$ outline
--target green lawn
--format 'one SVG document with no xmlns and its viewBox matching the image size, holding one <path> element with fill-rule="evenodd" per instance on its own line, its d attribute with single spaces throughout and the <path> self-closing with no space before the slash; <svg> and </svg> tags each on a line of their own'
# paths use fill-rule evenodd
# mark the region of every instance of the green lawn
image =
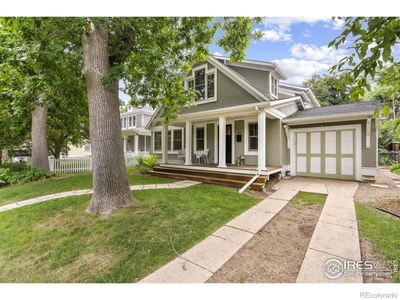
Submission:
<svg viewBox="0 0 400 300">
<path fill-rule="evenodd" d="M 303 192 L 299 192 L 295 197 L 290 203 L 291 205 L 296 207 L 299 208 L 303 208 L 307 206 L 316 205 L 323 205 L 326 199 L 326 195 L 313 193 Z"/>
<path fill-rule="evenodd" d="M 176 257 L 175 251 L 182 253 L 239 214 L 260 201 L 247 195 L 240 194 L 229 188 L 202 184 L 183 189 L 134 191 L 134 195 L 137 199 L 137 206 L 123 209 L 106 218 L 86 214 L 84 211 L 88 204 L 91 195 L 70 197 L 24 207 L 1 213 L 0 218 L 0 282 L 135 282 Z"/>
<path fill-rule="evenodd" d="M 372 243 L 373 249 L 379 253 L 381 253 L 386 260 L 396 260 L 400 261 L 400 219 L 394 217 L 362 204 L 356 203 L 356 210 L 358 222 L 359 232 L 362 237 L 369 239 Z M 394 282 L 400 283 L 400 274 L 398 273 L 393 278 Z"/>
<path fill-rule="evenodd" d="M 80 189 L 92 188 L 92 173 L 77 173 L 75 174 L 58 174 L 58 175 L 43 181 L 29 183 L 12 186 L 0 189 L 0 205 L 4 205 L 8 203 L 14 202 L 40 196 L 61 192 Z M 128 172 L 130 185 L 161 183 L 172 182 L 172 180 L 153 176 L 140 176 L 135 169 L 129 167 Z"/>
</svg>

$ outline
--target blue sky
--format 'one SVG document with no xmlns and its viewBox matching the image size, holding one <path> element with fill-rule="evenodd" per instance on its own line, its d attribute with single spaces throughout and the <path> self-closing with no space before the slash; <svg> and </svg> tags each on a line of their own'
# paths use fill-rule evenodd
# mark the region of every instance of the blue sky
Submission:
<svg viewBox="0 0 400 300">
<path fill-rule="evenodd" d="M 334 64 L 348 52 L 346 45 L 341 49 L 326 48 L 329 42 L 342 32 L 344 21 L 339 19 L 333 19 L 330 17 L 280 17 L 276 18 L 265 18 L 261 24 L 255 27 L 263 31 L 264 35 L 262 40 L 252 42 L 246 52 L 247 59 L 253 59 L 277 62 L 288 76 L 288 82 L 301 84 L 306 78 L 310 78 L 314 74 L 320 74 L 328 72 L 329 67 Z M 211 54 L 216 54 L 225 55 L 224 51 L 215 45 L 210 46 Z"/>
</svg>

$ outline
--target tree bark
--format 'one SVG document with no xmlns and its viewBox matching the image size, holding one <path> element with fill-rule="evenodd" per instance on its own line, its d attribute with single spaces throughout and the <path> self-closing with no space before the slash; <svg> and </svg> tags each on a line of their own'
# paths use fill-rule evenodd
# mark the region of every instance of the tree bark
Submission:
<svg viewBox="0 0 400 300">
<path fill-rule="evenodd" d="M 93 184 L 94 190 L 92 199 L 86 211 L 90 213 L 98 213 L 106 215 L 119 208 L 134 204 L 132 192 L 130 191 L 125 163 L 123 148 L 122 132 L 120 122 L 118 90 L 118 80 L 109 85 L 103 85 L 102 80 L 107 75 L 110 68 L 108 48 L 108 33 L 100 27 L 96 27 L 92 25 L 92 32 L 84 35 L 82 39 L 83 43 L 84 69 L 88 95 L 89 107 L 90 139 L 92 150 L 93 176 Z"/>
<path fill-rule="evenodd" d="M 36 105 L 32 113 L 32 126 L 31 130 L 32 148 L 32 168 L 41 168 L 49 171 L 48 151 L 47 138 L 47 114 L 48 110 L 47 106 Z"/>
</svg>

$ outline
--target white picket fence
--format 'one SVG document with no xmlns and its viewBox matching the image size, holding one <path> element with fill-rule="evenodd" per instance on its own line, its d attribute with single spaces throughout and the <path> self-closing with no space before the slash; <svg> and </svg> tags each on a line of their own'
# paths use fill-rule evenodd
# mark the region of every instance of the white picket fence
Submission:
<svg viewBox="0 0 400 300">
<path fill-rule="evenodd" d="M 69 158 L 63 158 L 57 159 L 53 158 L 49 158 L 50 171 L 54 173 L 78 173 L 87 172 L 92 170 L 92 157 L 71 157 Z M 125 153 L 125 162 L 126 166 L 133 166 L 137 164 L 137 158 L 140 156 L 146 156 L 150 154 L 147 152 L 139 152 L 138 154 L 132 153 Z"/>
<path fill-rule="evenodd" d="M 92 161 L 91 157 L 74 157 L 72 158 L 63 158 L 57 159 L 53 158 L 49 158 L 49 161 L 50 171 L 56 173 L 78 173 L 87 172 L 92 170 Z"/>
</svg>

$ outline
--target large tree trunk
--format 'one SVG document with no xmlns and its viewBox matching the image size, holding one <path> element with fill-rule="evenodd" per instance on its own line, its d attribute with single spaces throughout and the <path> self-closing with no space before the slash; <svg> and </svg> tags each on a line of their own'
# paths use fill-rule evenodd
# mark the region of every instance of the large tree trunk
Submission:
<svg viewBox="0 0 400 300">
<path fill-rule="evenodd" d="M 32 148 L 32 168 L 41 168 L 49 171 L 48 151 L 47 138 L 47 114 L 48 110 L 47 106 L 36 105 L 32 113 L 32 126 L 31 130 Z"/>
<path fill-rule="evenodd" d="M 128 179 L 124 156 L 122 134 L 120 120 L 118 90 L 118 81 L 108 85 L 103 85 L 102 80 L 108 73 L 110 67 L 108 49 L 108 33 L 101 28 L 94 27 L 91 33 L 83 36 L 84 69 L 88 95 L 89 105 L 90 139 L 92 150 L 93 176 L 93 182 L 94 190 L 92 199 L 87 209 L 87 212 L 106 215 L 119 208 L 125 207 L 134 203 L 132 193 L 129 187 Z"/>
</svg>

